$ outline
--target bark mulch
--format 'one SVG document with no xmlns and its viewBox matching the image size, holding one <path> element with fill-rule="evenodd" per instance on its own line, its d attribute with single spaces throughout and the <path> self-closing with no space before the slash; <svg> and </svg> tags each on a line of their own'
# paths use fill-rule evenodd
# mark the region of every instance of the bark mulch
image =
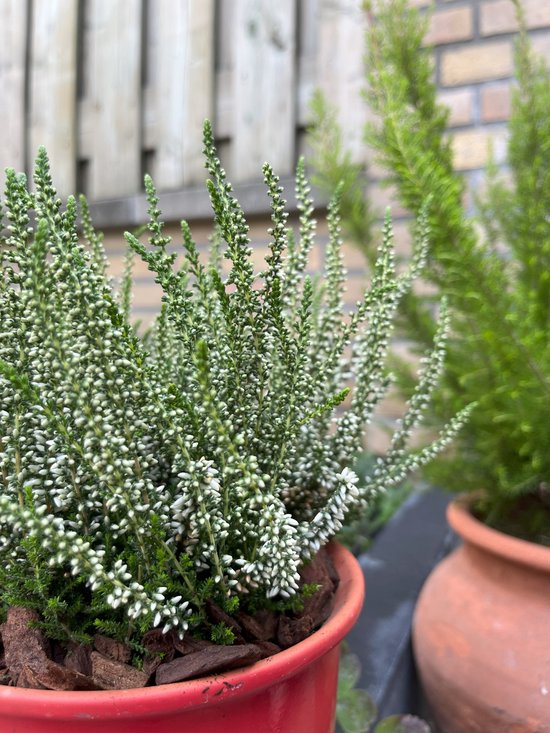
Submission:
<svg viewBox="0 0 550 733">
<path fill-rule="evenodd" d="M 149 630 L 140 641 L 146 651 L 141 670 L 130 664 L 132 652 L 128 645 L 98 633 L 89 646 L 71 644 L 66 647 L 50 642 L 36 625 L 41 619 L 36 611 L 22 607 L 10 607 L 6 621 L 0 628 L 0 684 L 29 688 L 56 690 L 86 690 L 129 689 L 189 680 L 246 666 L 296 644 L 304 639 L 323 624 L 330 614 L 339 578 L 329 556 L 324 547 L 312 562 L 302 570 L 301 579 L 304 584 L 318 584 L 318 590 L 304 601 L 301 612 L 280 614 L 264 609 L 252 615 L 240 612 L 233 618 L 211 601 L 207 603 L 207 615 L 214 624 L 224 622 L 235 634 L 235 644 L 231 646 L 216 645 L 208 641 L 195 639 L 188 635 L 181 639 L 172 633 L 164 634 L 158 629 Z"/>
</svg>

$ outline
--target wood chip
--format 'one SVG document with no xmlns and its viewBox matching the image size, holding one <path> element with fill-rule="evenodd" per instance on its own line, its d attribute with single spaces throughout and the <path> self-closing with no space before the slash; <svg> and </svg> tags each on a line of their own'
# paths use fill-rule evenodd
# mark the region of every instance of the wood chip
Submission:
<svg viewBox="0 0 550 733">
<path fill-rule="evenodd" d="M 209 600 L 207 600 L 205 605 L 207 614 L 211 620 L 216 623 L 223 623 L 232 630 L 237 640 L 241 641 L 243 640 L 242 633 L 242 629 L 239 623 L 216 604 Z"/>
<path fill-rule="evenodd" d="M 11 677 L 7 668 L 0 668 L 0 685 L 9 685 L 11 682 Z"/>
<path fill-rule="evenodd" d="M 318 628 L 326 621 L 332 609 L 335 587 L 327 566 L 327 559 L 330 559 L 328 553 L 325 548 L 321 548 L 313 560 L 301 569 L 300 576 L 303 583 L 311 584 L 315 584 L 319 586 L 318 590 L 312 595 L 304 599 L 304 607 L 299 616 L 310 616 L 313 623 L 313 628 Z"/>
<path fill-rule="evenodd" d="M 154 653 L 162 652 L 166 655 L 174 652 L 174 635 L 171 633 L 164 634 L 160 629 L 151 629 L 144 634 L 141 641 L 142 646 L 146 649 L 147 652 Z"/>
<path fill-rule="evenodd" d="M 36 665 L 25 665 L 17 683 L 17 687 L 31 687 L 39 689 L 45 689 L 62 691 L 81 690 L 95 690 L 100 689 L 92 678 L 69 669 L 51 660 L 47 660 L 46 664 Z"/>
<path fill-rule="evenodd" d="M 93 642 L 95 649 L 100 653 L 113 660 L 126 664 L 130 661 L 131 655 L 131 650 L 129 646 L 123 643 L 109 637 L 98 634 L 94 636 Z"/>
<path fill-rule="evenodd" d="M 301 568 L 300 573 L 300 579 L 305 584 L 333 585 L 329 575 L 325 560 L 326 558 L 326 552 L 322 547 L 315 557 Z"/>
<path fill-rule="evenodd" d="M 330 578 L 333 584 L 334 591 L 336 591 L 339 585 L 340 581 L 340 577 L 333 561 L 332 557 L 326 548 L 327 547 L 323 547 L 320 552 L 323 552 L 323 558 Z"/>
<path fill-rule="evenodd" d="M 333 604 L 334 593 L 331 582 L 328 586 L 322 586 L 318 591 L 308 598 L 304 599 L 304 607 L 300 616 L 308 616 L 312 619 L 313 629 L 319 628 L 327 619 L 331 612 Z"/>
<path fill-rule="evenodd" d="M 142 638 L 141 643 L 146 650 L 143 662 L 143 671 L 149 675 L 153 674 L 161 663 L 170 661 L 175 657 L 174 635 L 170 633 L 164 635 L 160 629 L 152 629 L 146 632 Z"/>
<path fill-rule="evenodd" d="M 262 624 L 262 617 L 255 616 L 251 616 L 243 612 L 240 612 L 237 617 L 245 635 L 250 641 L 266 641 L 274 637 L 276 628 L 276 624 L 271 623 L 271 619 L 264 617 L 265 621 Z"/>
<path fill-rule="evenodd" d="M 162 662 L 163 664 L 163 659 L 158 654 L 154 654 L 146 653 L 143 659 L 143 664 L 142 671 L 150 678 L 154 674 Z"/>
<path fill-rule="evenodd" d="M 69 669 L 78 673 L 89 676 L 92 672 L 92 668 L 90 656 L 92 650 L 90 646 L 73 644 L 68 650 L 64 659 L 64 665 Z"/>
<path fill-rule="evenodd" d="M 263 609 L 256 612 L 253 616 L 254 620 L 260 624 L 264 630 L 262 640 L 273 640 L 276 636 L 278 624 L 278 614 L 271 610 L 267 609 Z"/>
<path fill-rule="evenodd" d="M 23 665 L 23 666 L 17 678 L 16 686 L 21 688 L 34 689 L 46 689 L 38 680 L 35 675 L 32 669 L 27 665 Z"/>
<path fill-rule="evenodd" d="M 107 657 L 96 651 L 91 651 L 92 672 L 92 676 L 95 683 L 105 689 L 127 689 L 143 687 L 146 685 L 149 677 L 146 673 L 126 664 L 114 660 Z"/>
<path fill-rule="evenodd" d="M 175 648 L 181 655 L 185 655 L 202 650 L 206 648 L 215 645 L 211 641 L 199 639 L 195 639 L 188 634 L 185 635 L 183 639 L 181 639 L 174 633 L 173 643 Z"/>
<path fill-rule="evenodd" d="M 292 646 L 306 638 L 313 631 L 313 620 L 307 614 L 298 618 L 294 619 L 284 616 L 280 616 L 277 635 L 277 643 L 283 648 L 287 648 Z"/>
<path fill-rule="evenodd" d="M 251 664 L 259 660 L 261 656 L 260 650 L 254 645 L 250 644 L 232 646 L 224 646 L 212 645 L 202 650 L 188 654 L 183 657 L 179 657 L 168 663 L 160 665 L 156 672 L 156 685 L 165 684 L 206 676 L 219 671 L 226 671 Z"/>
<path fill-rule="evenodd" d="M 8 608 L 6 623 L 2 627 L 2 637 L 4 646 L 5 662 L 15 682 L 25 666 L 30 664 L 33 668 L 48 660 L 49 645 L 40 629 L 30 627 L 30 623 L 36 623 L 41 619 L 35 610 L 16 606 Z"/>
<path fill-rule="evenodd" d="M 51 651 L 50 655 L 50 659 L 59 664 L 64 664 L 64 660 L 66 655 L 66 650 L 65 646 L 58 641 L 52 641 L 50 647 Z"/>
<path fill-rule="evenodd" d="M 274 643 L 269 641 L 260 641 L 256 642 L 255 641 L 255 645 L 260 651 L 262 659 L 272 656 L 276 654 L 281 651 L 281 647 Z"/>
</svg>

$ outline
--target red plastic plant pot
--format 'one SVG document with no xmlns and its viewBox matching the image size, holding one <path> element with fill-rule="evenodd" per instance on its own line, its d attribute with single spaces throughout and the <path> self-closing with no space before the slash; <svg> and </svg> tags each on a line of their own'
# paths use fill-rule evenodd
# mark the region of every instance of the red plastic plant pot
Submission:
<svg viewBox="0 0 550 733">
<path fill-rule="evenodd" d="M 292 647 L 246 668 L 186 682 L 130 690 L 87 692 L 66 692 L 0 687 L 0 732 L 21 733 L 254 733 L 329 733 L 334 730 L 339 652 L 339 644 L 354 624 L 360 612 L 364 594 L 363 574 L 354 556 L 339 544 L 328 547 L 340 576 L 333 611 L 325 624 L 308 638 Z"/>
</svg>

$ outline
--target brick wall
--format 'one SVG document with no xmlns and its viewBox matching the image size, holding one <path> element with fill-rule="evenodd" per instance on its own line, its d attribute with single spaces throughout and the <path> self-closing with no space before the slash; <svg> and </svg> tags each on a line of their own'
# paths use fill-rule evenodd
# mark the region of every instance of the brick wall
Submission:
<svg viewBox="0 0 550 733">
<path fill-rule="evenodd" d="M 506 143 L 506 121 L 509 115 L 513 69 L 514 41 L 517 29 L 513 3 L 509 0 L 438 0 L 432 18 L 427 40 L 434 46 L 437 78 L 441 99 L 451 110 L 450 125 L 453 132 L 456 169 L 466 172 L 474 186 L 479 180 L 477 173 L 487 162 L 489 140 L 493 140 L 495 157 L 499 163 L 505 163 Z M 527 23 L 535 50 L 550 64 L 550 2 L 546 0 L 522 0 Z M 417 0 L 416 5 L 427 5 L 426 0 Z"/>
<path fill-rule="evenodd" d="M 450 110 L 449 129 L 453 139 L 455 167 L 465 175 L 471 189 L 481 185 L 491 145 L 496 162 L 503 166 L 506 162 L 507 122 L 510 110 L 513 75 L 514 41 L 517 31 L 513 3 L 509 0 L 410 0 L 413 4 L 423 9 L 431 6 L 433 12 L 426 41 L 434 47 L 435 67 L 440 99 Z M 542 56 L 550 68 L 550 0 L 523 0 L 528 28 L 535 51 Z M 380 207 L 390 204 L 398 217 L 405 215 L 396 204 L 392 191 L 379 185 L 384 173 L 373 166 L 371 173 L 370 197 L 374 204 Z"/>
</svg>

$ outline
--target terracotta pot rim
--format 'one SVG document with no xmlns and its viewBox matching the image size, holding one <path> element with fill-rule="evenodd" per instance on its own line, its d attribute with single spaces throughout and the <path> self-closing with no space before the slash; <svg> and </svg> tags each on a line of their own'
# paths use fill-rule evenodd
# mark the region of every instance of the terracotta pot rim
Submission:
<svg viewBox="0 0 550 733">
<path fill-rule="evenodd" d="M 450 503 L 447 509 L 447 518 L 450 525 L 466 543 L 485 550 L 504 559 L 539 570 L 550 572 L 550 548 L 533 542 L 517 538 L 490 527 L 474 517 L 471 512 L 471 507 L 475 499 L 475 495 L 461 495 Z"/>
<path fill-rule="evenodd" d="M 133 714 L 137 708 L 141 714 L 153 716 L 160 705 L 165 713 L 181 708 L 184 702 L 186 709 L 204 705 L 220 703 L 237 694 L 244 697 L 292 676 L 333 648 L 341 641 L 353 626 L 360 612 L 364 596 L 364 580 L 361 568 L 353 555 L 339 543 L 331 543 L 328 547 L 340 574 L 340 583 L 335 596 L 334 608 L 329 618 L 322 627 L 300 643 L 273 656 L 262 660 L 248 667 L 184 682 L 127 690 L 77 691 L 52 691 L 0 686 L 0 709 L 7 704 L 12 717 L 29 709 L 29 705 L 37 705 L 43 709 L 45 715 L 56 717 L 53 707 L 59 713 L 61 707 L 67 716 L 78 714 L 84 718 L 99 716 L 118 718 Z"/>
</svg>

